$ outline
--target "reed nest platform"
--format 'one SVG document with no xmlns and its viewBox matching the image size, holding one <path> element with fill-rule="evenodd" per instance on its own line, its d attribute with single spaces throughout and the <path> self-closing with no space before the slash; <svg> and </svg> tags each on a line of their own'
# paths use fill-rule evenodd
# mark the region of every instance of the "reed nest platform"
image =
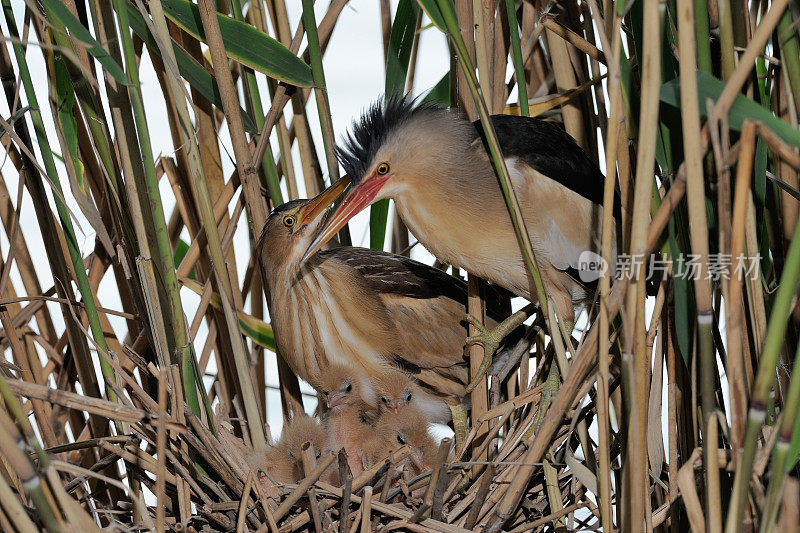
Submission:
<svg viewBox="0 0 800 533">
<path fill-rule="evenodd" d="M 433 469 L 411 478 L 402 468 L 409 451 L 406 446 L 357 476 L 351 475 L 344 453 L 329 452 L 308 458 L 306 475 L 297 484 L 276 484 L 247 459 L 257 454 L 238 413 L 216 412 L 212 431 L 204 412 L 198 418 L 183 400 L 177 366 L 160 371 L 128 351 L 128 366 L 112 361 L 119 382 L 108 386 L 123 401 L 113 402 L 6 377 L 3 386 L 8 412 L 0 412 L 4 479 L 0 499 L 4 531 L 33 532 L 44 526 L 49 530 L 120 531 L 423 531 L 454 532 L 490 528 L 501 512 L 503 531 L 599 530 L 600 517 L 593 491 L 597 490 L 599 466 L 596 457 L 583 457 L 581 449 L 591 446 L 585 423 L 597 414 L 591 389 L 593 375 L 581 382 L 569 409 L 545 426 L 537 408 L 553 399 L 545 384 L 535 385 L 506 401 L 496 403 L 474 424 L 488 430 L 478 444 L 474 425 L 463 449 L 453 451 L 451 438 L 442 439 Z M 662 458 L 661 475 L 651 477 L 651 523 L 654 530 L 664 529 L 671 517 L 681 516 L 693 524 L 704 516 L 695 484 L 703 469 L 703 449 L 695 447 L 676 475 L 681 497 L 671 502 L 667 497 L 669 466 Z M 54 438 L 67 438 L 56 430 L 65 419 L 84 419 L 88 433 L 92 423 L 112 421 L 116 435 L 94 438 L 74 437 L 68 443 L 41 450 L 29 425 L 14 423 L 9 416 L 27 407 L 48 414 Z M 763 496 L 767 455 L 762 447 L 755 466 L 761 471 L 750 487 Z M 718 448 L 714 457 L 721 471 L 732 468 L 729 452 Z M 621 456 L 612 449 L 612 473 L 619 476 Z M 787 506 L 780 520 L 793 521 L 795 508 Z M 327 483 L 319 478 L 333 470 L 339 482 Z M 554 432 L 537 439 L 537 430 Z M 540 458 L 534 455 L 536 449 L 547 450 Z M 148 394 L 139 380 L 155 392 Z M 619 379 L 612 374 L 612 389 Z"/>
<path fill-rule="evenodd" d="M 589 491 L 597 487 L 595 474 L 574 457 L 583 433 L 577 430 L 591 413 L 592 404 L 572 410 L 558 425 L 546 458 L 536 463 L 526 463 L 538 404 L 543 401 L 541 384 L 495 406 L 481 418 L 488 422 L 489 432 L 479 445 L 472 430 L 463 450 L 452 450 L 452 440 L 442 439 L 433 469 L 411 478 L 401 469 L 407 446 L 354 478 L 343 454 L 326 453 L 309 462 L 307 476 L 296 484 L 275 484 L 268 476 L 248 465 L 248 457 L 258 453 L 246 437 L 242 439 L 240 424 L 219 412 L 213 430 L 181 400 L 178 370 L 159 372 L 150 364 L 127 369 L 114 365 L 121 387 L 111 386 L 130 400 L 115 403 L 8 378 L 4 380 L 14 399 L 20 398 L 49 412 L 52 418 L 83 416 L 87 420 L 113 420 L 119 435 L 75 440 L 71 443 L 37 451 L 25 443 L 32 441 L 3 413 L 5 474 L 10 478 L 2 494 L 4 530 L 35 531 L 43 524 L 53 524 L 66 531 L 77 526 L 88 530 L 136 531 L 164 529 L 174 531 L 383 531 L 396 530 L 457 532 L 483 527 L 501 506 L 509 490 L 518 490 L 520 499 L 502 529 L 518 532 L 559 526 L 583 529 L 597 527 L 598 511 Z M 12 493 L 41 491 L 53 515 L 46 517 Z M 653 512 L 654 527 L 662 523 L 669 514 L 669 501 Z M 525 475 L 523 466 L 535 467 L 535 472 L 520 489 L 513 488 L 513 481 Z M 153 397 L 138 384 L 135 374 L 154 384 L 157 392 Z M 334 470 L 339 482 L 332 485 L 319 480 L 323 472 Z M 661 490 L 661 483 L 653 482 L 653 491 Z M 494 438 L 499 432 L 506 436 L 501 440 Z"/>
</svg>

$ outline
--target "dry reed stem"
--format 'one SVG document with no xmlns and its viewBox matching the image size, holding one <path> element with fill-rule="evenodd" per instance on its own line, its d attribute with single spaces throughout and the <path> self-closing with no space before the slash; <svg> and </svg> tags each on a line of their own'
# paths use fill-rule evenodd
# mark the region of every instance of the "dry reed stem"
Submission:
<svg viewBox="0 0 800 533">
<path fill-rule="evenodd" d="M 622 319 L 624 332 L 623 361 L 623 375 L 629 389 L 626 399 L 631 421 L 627 433 L 627 445 L 630 453 L 626 455 L 623 486 L 624 513 L 620 520 L 624 526 L 633 530 L 641 529 L 649 516 L 648 477 L 646 446 L 646 410 L 648 393 L 647 372 L 650 357 L 646 353 L 644 321 L 645 276 L 639 268 L 633 275 L 633 286 L 627 291 L 625 308 Z M 635 253 L 645 246 L 647 222 L 650 214 L 649 205 L 652 188 L 652 168 L 655 158 L 658 121 L 658 88 L 660 80 L 663 12 L 659 2 L 650 2 L 644 5 L 643 33 L 648 36 L 643 45 L 642 71 L 640 121 L 633 206 L 630 251 Z"/>
<path fill-rule="evenodd" d="M 160 415 L 157 428 L 156 449 L 157 447 L 156 482 L 156 528 L 159 533 L 165 531 L 165 504 L 166 506 L 165 495 L 166 461 L 166 425 L 165 421 L 167 409 L 167 378 L 168 372 L 165 368 L 160 374 L 158 378 L 158 402 Z"/>
<path fill-rule="evenodd" d="M 606 65 L 607 61 L 605 55 L 593 45 L 576 33 L 560 24 L 554 19 L 549 17 L 545 17 L 542 24 L 545 28 L 567 41 L 589 57 Z"/>
<path fill-rule="evenodd" d="M 728 371 L 731 393 L 731 440 L 733 448 L 737 449 L 741 446 L 745 427 L 747 398 L 748 396 L 742 346 L 742 323 L 743 317 L 742 282 L 741 276 L 733 276 L 729 282 L 728 295 L 728 304 L 726 308 L 726 319 L 728 339 Z M 749 121 L 744 125 L 737 167 L 736 184 L 734 193 L 733 214 L 732 218 L 734 223 L 731 239 L 731 253 L 732 261 L 743 259 L 747 202 L 750 184 L 755 147 L 755 139 L 756 125 Z"/>
<path fill-rule="evenodd" d="M 362 503 L 360 515 L 361 520 L 360 533 L 368 533 L 372 530 L 371 523 L 372 488 L 370 485 L 364 488 L 364 495 L 362 499 Z"/>
<path fill-rule="evenodd" d="M 486 379 L 482 379 L 470 394 L 472 420 L 474 421 L 469 440 L 479 445 L 489 442 L 488 431 L 488 425 L 482 422 L 478 422 L 488 409 L 488 384 Z M 483 280 L 470 274 L 468 281 L 468 297 L 467 312 L 478 319 L 481 323 L 485 323 L 485 304 L 483 298 Z M 483 345 L 476 343 L 470 346 L 469 352 L 470 378 L 474 379 L 482 365 L 485 355 L 485 349 Z M 474 325 L 470 324 L 467 331 L 469 335 L 474 335 L 478 332 Z M 489 460 L 488 449 L 481 447 L 483 460 Z M 466 444 L 461 448 L 466 450 Z"/>
</svg>

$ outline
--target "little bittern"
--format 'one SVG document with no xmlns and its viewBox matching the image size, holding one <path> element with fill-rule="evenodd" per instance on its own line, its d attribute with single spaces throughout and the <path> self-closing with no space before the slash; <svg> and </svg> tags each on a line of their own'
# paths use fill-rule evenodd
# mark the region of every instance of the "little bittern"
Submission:
<svg viewBox="0 0 800 533">
<path fill-rule="evenodd" d="M 341 180 L 314 200 L 295 200 L 277 207 L 269 216 L 258 245 L 258 256 L 266 285 L 269 311 L 278 349 L 296 374 L 320 390 L 323 372 L 333 364 L 348 365 L 367 378 L 380 376 L 389 371 L 405 372 L 427 391 L 419 399 L 431 403 L 425 411 L 452 411 L 457 436 L 464 436 L 466 428 L 466 414 L 461 402 L 468 379 L 468 366 L 462 350 L 465 329 L 462 319 L 467 296 L 466 283 L 442 271 L 401 256 L 362 248 L 342 247 L 316 253 L 305 261 L 301 260 L 323 222 L 325 210 L 348 184 Z M 496 321 L 508 312 L 500 303 L 503 299 L 496 297 L 487 303 L 487 313 Z"/>
<path fill-rule="evenodd" d="M 319 389 L 326 402 L 328 410 L 325 414 L 324 421 L 327 434 L 327 449 L 337 452 L 344 447 L 352 474 L 358 476 L 364 469 L 364 461 L 360 446 L 373 432 L 372 424 L 378 413 L 378 408 L 366 399 L 375 396 L 367 379 L 359 374 L 354 368 L 346 365 L 333 364 L 326 368 L 322 374 Z"/>
<path fill-rule="evenodd" d="M 481 124 L 466 121 L 455 112 L 428 104 L 416 105 L 410 98 L 392 97 L 373 104 L 353 126 L 343 145 L 337 148 L 338 159 L 353 182 L 350 190 L 309 247 L 307 255 L 312 254 L 360 210 L 381 199 L 393 198 L 399 216 L 419 241 L 440 261 L 459 267 L 530 300 L 535 295 L 488 151 Z M 491 117 L 527 227 L 545 287 L 559 317 L 571 329 L 576 304 L 582 304 L 592 297 L 599 271 L 582 271 L 583 252 L 600 252 L 604 175 L 568 133 L 554 124 L 528 117 L 498 115 Z M 487 352 L 495 350 L 498 336 L 484 330 Z M 613 215 L 619 220 L 619 200 L 614 200 Z M 519 324 L 523 318 L 506 325 Z"/>
<path fill-rule="evenodd" d="M 440 402 L 431 401 L 430 397 L 432 393 L 414 379 L 410 374 L 396 371 L 390 371 L 376 377 L 372 381 L 378 401 L 378 408 L 382 411 L 390 410 L 396 413 L 403 406 L 410 405 L 424 414 L 429 421 L 439 423 L 446 423 L 450 418 L 450 412 L 446 406 Z"/>
<path fill-rule="evenodd" d="M 375 424 L 375 429 L 371 437 L 364 442 L 363 446 L 369 467 L 386 458 L 389 454 L 403 446 L 409 446 L 411 452 L 407 461 L 415 468 L 415 475 L 430 469 L 436 454 L 436 445 L 428 430 L 429 424 L 423 413 L 408 404 L 396 411 L 387 411 L 382 414 Z"/>
<path fill-rule="evenodd" d="M 304 443 L 308 442 L 312 443 L 314 456 L 318 459 L 326 446 L 326 432 L 316 419 L 310 417 L 303 413 L 295 416 L 293 420 L 284 426 L 280 439 L 275 445 L 269 448 L 266 452 L 250 454 L 246 459 L 249 466 L 258 472 L 262 472 L 270 477 L 272 481 L 281 484 L 295 483 L 303 478 L 301 449 Z M 271 496 L 278 496 L 273 483 L 264 483 L 265 487 Z"/>
</svg>

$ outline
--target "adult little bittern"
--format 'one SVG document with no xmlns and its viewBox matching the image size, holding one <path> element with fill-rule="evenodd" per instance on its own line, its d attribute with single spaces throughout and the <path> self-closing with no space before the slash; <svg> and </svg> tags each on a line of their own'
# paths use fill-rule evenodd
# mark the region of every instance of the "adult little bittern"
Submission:
<svg viewBox="0 0 800 533">
<path fill-rule="evenodd" d="M 423 245 L 440 260 L 458 267 L 531 300 L 534 292 L 486 145 L 481 125 L 464 120 L 456 112 L 425 104 L 417 106 L 409 98 L 391 97 L 373 104 L 353 126 L 343 145 L 336 150 L 339 160 L 353 182 L 350 190 L 306 252 L 312 254 L 361 209 L 381 199 L 392 198 L 404 223 Z M 558 126 L 535 118 L 495 115 L 492 119 L 528 231 L 547 292 L 560 319 L 571 329 L 576 304 L 588 301 L 600 272 L 581 271 L 581 254 L 586 251 L 600 252 L 604 175 L 567 133 Z M 494 332 L 482 330 L 482 342 L 490 356 L 507 326 L 518 325 L 525 315 Z M 619 220 L 619 201 L 614 202 L 614 217 Z"/>
<path fill-rule="evenodd" d="M 420 399 L 431 404 L 426 412 L 452 412 L 457 438 L 463 437 L 466 427 L 466 414 L 461 402 L 468 379 L 468 365 L 462 350 L 465 328 L 462 321 L 467 294 L 466 283 L 437 269 L 400 256 L 363 248 L 343 247 L 317 253 L 304 262 L 300 262 L 323 221 L 326 208 L 346 187 L 347 181 L 341 181 L 313 200 L 296 200 L 279 206 L 269 216 L 257 248 L 267 291 L 269 311 L 278 349 L 295 373 L 321 391 L 322 373 L 333 364 L 348 365 L 368 378 L 391 372 L 407 372 L 426 392 Z M 507 312 L 495 297 L 487 306 L 487 312 L 496 321 Z"/>
</svg>

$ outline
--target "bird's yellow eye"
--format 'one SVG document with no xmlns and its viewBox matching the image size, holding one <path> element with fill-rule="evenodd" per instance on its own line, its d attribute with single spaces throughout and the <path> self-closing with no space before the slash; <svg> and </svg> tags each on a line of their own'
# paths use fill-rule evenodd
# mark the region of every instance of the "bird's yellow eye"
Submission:
<svg viewBox="0 0 800 533">
<path fill-rule="evenodd" d="M 291 215 L 286 215 L 282 220 L 283 223 L 285 227 L 291 227 L 295 224 L 296 220 L 295 216 Z"/>
<path fill-rule="evenodd" d="M 376 169 L 376 173 L 381 176 L 386 174 L 389 172 L 390 168 L 389 164 L 385 162 L 383 162 L 378 165 Z"/>
</svg>

